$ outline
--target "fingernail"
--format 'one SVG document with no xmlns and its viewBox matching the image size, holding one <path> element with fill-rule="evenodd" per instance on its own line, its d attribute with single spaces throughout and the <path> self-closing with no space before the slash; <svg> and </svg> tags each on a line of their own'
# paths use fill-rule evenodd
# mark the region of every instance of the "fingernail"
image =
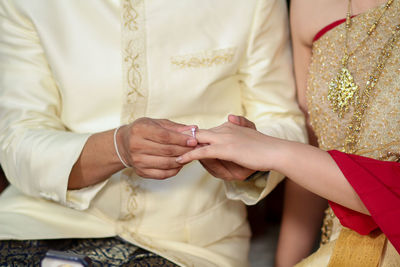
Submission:
<svg viewBox="0 0 400 267">
<path fill-rule="evenodd" d="M 181 162 L 182 161 L 182 157 L 180 156 L 176 158 L 176 162 Z"/>
<path fill-rule="evenodd" d="M 238 116 L 234 115 L 230 114 L 232 115 L 229 115 L 229 116 L 233 122 L 238 123 L 240 123 L 240 120 Z"/>
<path fill-rule="evenodd" d="M 187 146 L 193 146 L 197 145 L 197 140 L 195 139 L 188 139 L 186 143 L 187 143 Z"/>
</svg>

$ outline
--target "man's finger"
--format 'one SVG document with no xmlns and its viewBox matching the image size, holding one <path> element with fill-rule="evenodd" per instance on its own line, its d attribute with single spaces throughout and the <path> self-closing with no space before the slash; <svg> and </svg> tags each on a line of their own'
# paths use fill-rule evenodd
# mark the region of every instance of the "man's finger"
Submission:
<svg viewBox="0 0 400 267">
<path fill-rule="evenodd" d="M 154 169 L 165 170 L 174 169 L 182 167 L 178 162 L 177 162 L 175 157 L 165 157 L 150 155 L 140 155 L 136 156 L 131 159 L 132 166 L 136 169 Z"/>
<path fill-rule="evenodd" d="M 152 127 L 151 131 L 146 137 L 145 135 L 145 139 L 162 144 L 166 144 L 184 146 L 195 146 L 198 144 L 197 143 L 196 139 L 191 136 L 178 132 L 170 130 L 160 127 Z"/>
<path fill-rule="evenodd" d="M 166 119 L 163 119 L 158 121 L 161 126 L 166 129 L 173 131 L 179 132 L 190 131 L 191 128 L 198 128 L 198 126 L 194 125 L 187 125 L 174 122 Z"/>
<path fill-rule="evenodd" d="M 177 175 L 181 168 L 182 167 L 179 168 L 167 170 L 153 169 L 143 169 L 136 170 L 137 175 L 141 176 L 141 177 L 153 179 L 161 180 L 169 178 L 174 176 Z"/>
<path fill-rule="evenodd" d="M 140 146 L 132 148 L 131 151 L 132 154 L 138 153 L 143 154 L 158 156 L 172 157 L 176 157 L 188 152 L 194 148 L 192 147 L 176 145 L 162 144 L 147 140 L 143 140 Z"/>
<path fill-rule="evenodd" d="M 204 160 L 200 160 L 200 162 L 205 169 L 211 174 L 216 177 L 221 178 L 225 178 L 230 176 L 230 174 L 228 170 L 224 167 L 220 160 L 216 159 L 202 159 Z"/>
<path fill-rule="evenodd" d="M 249 128 L 256 129 L 256 127 L 254 123 L 246 118 L 242 116 L 230 115 L 228 117 L 228 121 L 232 123 L 240 126 Z"/>
<path fill-rule="evenodd" d="M 217 177 L 217 175 L 214 171 L 214 169 L 209 168 L 207 163 L 205 162 L 210 161 L 215 161 L 215 159 L 204 159 L 200 161 L 199 161 L 206 170 L 212 175 L 216 177 Z"/>
<path fill-rule="evenodd" d="M 229 177 L 229 180 L 243 180 L 245 179 L 255 171 L 241 166 L 233 162 L 227 161 L 220 161 L 221 163 L 226 169 L 229 173 L 226 177 Z"/>
</svg>

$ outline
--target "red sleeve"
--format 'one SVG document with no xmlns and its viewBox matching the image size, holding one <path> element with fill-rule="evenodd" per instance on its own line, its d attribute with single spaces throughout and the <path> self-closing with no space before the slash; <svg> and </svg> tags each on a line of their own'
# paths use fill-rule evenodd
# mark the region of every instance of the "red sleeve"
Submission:
<svg viewBox="0 0 400 267">
<path fill-rule="evenodd" d="M 332 202 L 330 203 L 333 210 L 343 225 L 356 231 L 362 234 L 367 234 L 378 227 L 382 230 L 400 254 L 400 163 L 381 161 L 355 155 L 347 154 L 334 150 L 328 152 L 337 164 L 346 178 L 359 196 L 371 215 L 369 216 L 356 212 Z"/>
</svg>

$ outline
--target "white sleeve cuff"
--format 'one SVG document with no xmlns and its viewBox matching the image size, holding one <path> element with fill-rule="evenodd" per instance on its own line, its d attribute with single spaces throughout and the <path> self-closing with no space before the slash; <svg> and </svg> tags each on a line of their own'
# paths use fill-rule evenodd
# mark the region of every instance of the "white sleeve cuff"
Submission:
<svg viewBox="0 0 400 267">
<path fill-rule="evenodd" d="M 71 208 L 73 208 L 79 210 L 84 210 L 88 208 L 92 200 L 97 194 L 107 183 L 108 179 L 104 181 L 95 185 L 94 185 L 77 190 L 68 190 L 66 194 L 66 201 L 65 205 Z"/>
<path fill-rule="evenodd" d="M 262 199 L 274 189 L 279 182 L 283 180 L 284 176 L 282 174 L 272 171 L 256 179 L 248 181 L 226 181 L 224 182 L 226 194 L 229 199 L 235 200 L 239 200 L 243 201 L 247 205 L 253 205 Z"/>
</svg>

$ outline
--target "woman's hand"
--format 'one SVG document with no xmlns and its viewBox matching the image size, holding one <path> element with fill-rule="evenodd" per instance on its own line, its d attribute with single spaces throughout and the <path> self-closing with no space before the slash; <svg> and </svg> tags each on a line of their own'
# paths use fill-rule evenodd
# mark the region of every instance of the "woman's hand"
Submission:
<svg viewBox="0 0 400 267">
<path fill-rule="evenodd" d="M 196 135 L 198 142 L 202 144 L 208 144 L 191 151 L 177 158 L 177 162 L 184 164 L 194 160 L 211 159 L 218 159 L 233 162 L 249 169 L 256 170 L 269 170 L 273 168 L 276 157 L 275 152 L 279 151 L 278 146 L 285 141 L 264 135 L 254 129 L 238 126 L 230 122 L 227 122 L 218 127 L 207 130 L 199 130 Z"/>
<path fill-rule="evenodd" d="M 219 159 L 213 159 L 206 158 L 208 159 L 203 159 L 199 160 L 203 167 L 211 174 L 215 177 L 223 179 L 228 181 L 233 180 L 243 180 L 250 176 L 256 170 L 249 169 L 239 165 L 233 162 Z M 250 128 L 255 130 L 256 128 L 255 124 L 242 116 L 228 115 L 228 121 L 239 126 L 244 127 Z"/>
</svg>

